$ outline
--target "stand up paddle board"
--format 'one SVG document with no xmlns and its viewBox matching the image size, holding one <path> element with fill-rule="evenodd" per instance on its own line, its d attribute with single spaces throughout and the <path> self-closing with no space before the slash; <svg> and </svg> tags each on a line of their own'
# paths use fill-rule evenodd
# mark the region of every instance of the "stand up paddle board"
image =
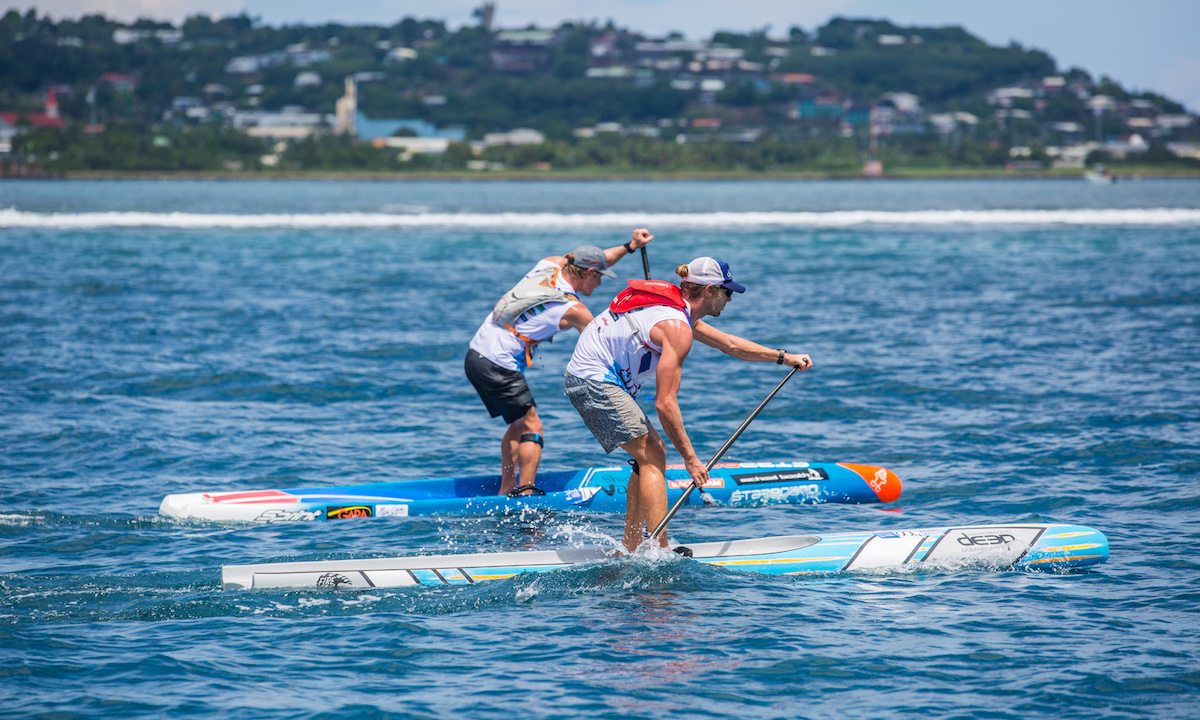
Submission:
<svg viewBox="0 0 1200 720">
<path fill-rule="evenodd" d="M 1068 569 L 1103 563 L 1109 556 L 1108 540 L 1101 532 L 1085 526 L 1056 524 L 1015 524 L 948 527 L 944 528 L 817 535 L 797 535 L 691 544 L 692 558 L 700 562 L 743 571 L 779 575 L 828 574 L 847 572 L 887 572 L 926 568 L 979 569 Z M 222 577 L 223 589 L 294 588 L 361 589 L 387 587 L 463 585 L 611 560 L 619 555 L 613 548 L 594 548 L 340 560 L 223 566 Z"/>
<path fill-rule="evenodd" d="M 267 523 L 341 519 L 357 517 L 462 514 L 488 514 L 533 508 L 603 512 L 625 512 L 629 467 L 609 467 L 537 474 L 535 494 L 512 498 L 498 495 L 500 475 L 401 481 L 359 485 L 278 490 L 216 491 L 167 495 L 161 503 L 159 515 L 179 519 Z M 892 471 L 874 466 L 846 463 L 779 462 L 775 463 L 722 463 L 713 467 L 703 493 L 692 493 L 689 505 L 753 506 L 786 503 L 868 503 L 896 501 L 901 491 L 901 481 Z M 683 466 L 669 466 L 666 475 L 669 502 L 673 503 L 691 482 Z"/>
</svg>

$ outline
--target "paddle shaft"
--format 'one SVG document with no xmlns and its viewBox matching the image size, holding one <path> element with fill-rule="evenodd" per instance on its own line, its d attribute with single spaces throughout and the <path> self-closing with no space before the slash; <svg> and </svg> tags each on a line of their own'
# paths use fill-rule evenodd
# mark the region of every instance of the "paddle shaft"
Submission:
<svg viewBox="0 0 1200 720">
<path fill-rule="evenodd" d="M 782 388 L 785 383 L 800 369 L 794 366 L 792 369 L 754 410 L 721 447 L 706 465 L 706 471 L 711 470 L 719 460 L 770 401 Z M 682 505 L 686 502 L 692 490 L 697 487 L 694 480 L 685 490 L 681 497 L 677 500 L 651 534 L 650 538 L 657 538 Z"/>
<path fill-rule="evenodd" d="M 647 253 L 645 246 L 640 248 L 641 256 L 645 277 L 646 280 L 651 280 L 650 268 L 649 267 Z"/>
</svg>

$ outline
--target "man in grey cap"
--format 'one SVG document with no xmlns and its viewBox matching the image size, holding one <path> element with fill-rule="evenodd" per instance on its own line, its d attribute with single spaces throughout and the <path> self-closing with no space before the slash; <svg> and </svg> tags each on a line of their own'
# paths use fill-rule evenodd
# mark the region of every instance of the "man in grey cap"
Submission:
<svg viewBox="0 0 1200 720">
<path fill-rule="evenodd" d="M 473 337 L 465 361 L 465 372 L 492 417 L 502 416 L 508 427 L 502 439 L 500 494 L 516 495 L 537 493 L 535 479 L 543 447 L 543 427 L 523 372 L 531 366 L 537 345 L 571 326 L 581 332 L 593 319 L 592 313 L 580 302 L 578 295 L 590 296 L 601 283 L 602 276 L 617 277 L 607 269 L 625 256 L 643 247 L 653 239 L 646 229 L 634 230 L 630 242 L 604 250 L 592 245 L 583 245 L 567 255 L 542 258 L 519 283 L 501 297 Z"/>
</svg>

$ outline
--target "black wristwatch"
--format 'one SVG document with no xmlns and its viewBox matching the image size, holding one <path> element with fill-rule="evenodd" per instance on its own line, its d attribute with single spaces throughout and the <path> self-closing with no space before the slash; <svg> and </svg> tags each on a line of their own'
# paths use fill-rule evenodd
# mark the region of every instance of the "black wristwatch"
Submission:
<svg viewBox="0 0 1200 720">
<path fill-rule="evenodd" d="M 628 241 L 623 245 L 626 250 L 628 254 L 633 254 L 635 251 L 630 242 Z"/>
<path fill-rule="evenodd" d="M 778 357 L 776 363 L 782 365 L 785 359 L 786 351 L 783 349 L 778 349 Z"/>
</svg>

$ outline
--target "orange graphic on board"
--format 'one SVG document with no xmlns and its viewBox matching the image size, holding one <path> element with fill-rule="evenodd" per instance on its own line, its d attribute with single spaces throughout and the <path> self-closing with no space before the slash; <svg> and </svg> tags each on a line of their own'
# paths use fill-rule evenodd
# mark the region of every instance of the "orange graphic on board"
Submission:
<svg viewBox="0 0 1200 720">
<path fill-rule="evenodd" d="M 837 464 L 851 470 L 863 478 L 877 495 L 881 502 L 892 502 L 899 498 L 901 491 L 901 481 L 895 473 L 887 469 L 868 465 L 844 463 Z"/>
</svg>

